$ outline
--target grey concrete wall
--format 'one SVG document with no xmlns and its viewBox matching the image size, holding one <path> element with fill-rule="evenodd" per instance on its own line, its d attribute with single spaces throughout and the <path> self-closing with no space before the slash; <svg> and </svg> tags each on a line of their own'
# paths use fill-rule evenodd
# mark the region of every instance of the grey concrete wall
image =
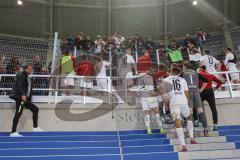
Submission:
<svg viewBox="0 0 240 160">
<path fill-rule="evenodd" d="M 70 108 L 70 113 L 75 114 L 84 113 L 78 116 L 70 116 L 66 108 L 64 103 L 57 111 L 57 116 L 55 110 L 55 105 L 51 104 L 46 104 L 40 103 L 36 105 L 40 107 L 39 118 L 39 124 L 44 130 L 49 131 L 102 131 L 125 130 L 143 129 L 145 128 L 143 120 L 143 113 L 141 107 L 141 103 L 134 106 L 129 106 L 126 104 L 119 104 L 112 112 L 111 106 L 105 105 L 99 108 L 97 104 L 73 104 Z M 240 124 L 240 115 L 239 117 L 240 109 L 240 99 L 221 99 L 217 101 L 217 106 L 219 114 L 219 125 L 235 125 Z M 15 110 L 14 109 L 14 103 L 0 103 L 0 131 L 10 131 Z M 20 120 L 18 128 L 19 131 L 32 131 L 32 118 L 30 111 L 24 110 L 23 114 Z M 212 125 L 212 121 L 211 114 L 209 107 L 205 104 L 206 113 L 209 124 Z M 86 116 L 91 120 L 85 121 L 81 121 L 80 119 Z M 94 112 L 90 112 L 88 111 L 94 110 Z M 70 120 L 72 117 L 73 121 Z"/>
</svg>

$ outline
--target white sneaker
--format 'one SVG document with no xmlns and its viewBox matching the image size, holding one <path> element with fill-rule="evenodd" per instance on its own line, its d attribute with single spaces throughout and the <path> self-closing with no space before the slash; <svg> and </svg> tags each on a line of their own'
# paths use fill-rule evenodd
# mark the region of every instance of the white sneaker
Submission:
<svg viewBox="0 0 240 160">
<path fill-rule="evenodd" d="M 44 130 L 39 127 L 35 128 L 33 128 L 33 132 L 43 132 Z"/>
<path fill-rule="evenodd" d="M 11 137 L 23 137 L 23 135 L 22 135 L 17 132 L 13 132 L 15 133 L 11 133 L 10 136 Z"/>
</svg>

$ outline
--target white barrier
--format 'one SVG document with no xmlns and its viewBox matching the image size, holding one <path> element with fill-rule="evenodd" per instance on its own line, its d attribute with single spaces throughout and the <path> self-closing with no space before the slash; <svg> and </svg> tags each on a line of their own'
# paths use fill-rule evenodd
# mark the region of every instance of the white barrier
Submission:
<svg viewBox="0 0 240 160">
<path fill-rule="evenodd" d="M 30 77 L 35 78 L 45 78 L 49 81 L 52 80 L 54 81 L 54 85 L 47 88 L 34 88 L 33 91 L 44 91 L 52 93 L 47 96 L 39 95 L 33 96 L 33 102 L 50 103 L 57 103 L 67 98 L 73 100 L 74 103 L 101 103 L 106 99 L 106 103 L 114 103 L 112 95 L 114 95 L 118 98 L 117 103 L 124 103 L 128 102 L 129 94 L 128 92 L 136 92 L 135 99 L 138 99 L 137 94 L 140 88 L 136 85 L 129 89 L 126 85 L 126 81 L 129 79 L 137 79 L 142 77 L 142 75 L 134 76 L 130 78 L 114 77 L 96 77 L 74 76 L 67 76 L 68 78 L 74 78 L 75 82 L 80 82 L 75 84 L 74 89 L 66 89 L 60 88 L 60 83 L 61 79 L 66 77 L 66 76 L 56 75 L 30 75 Z M 215 98 L 233 98 L 240 97 L 240 84 L 233 84 L 230 80 L 228 74 L 233 73 L 240 73 L 239 71 L 237 72 L 218 72 L 213 74 L 220 75 L 224 74 L 227 80 L 225 84 L 222 85 L 220 89 L 215 91 Z M 105 88 L 101 88 L 97 85 L 93 83 L 92 87 L 87 88 L 87 83 L 86 85 L 87 80 L 95 81 L 98 79 L 105 79 L 107 84 Z M 0 102 L 13 102 L 5 93 L 0 96 Z M 81 95 L 71 94 L 68 96 L 59 93 L 66 91 L 71 92 L 82 92 L 85 94 Z M 100 92 L 108 93 L 106 97 L 98 99 L 100 97 L 96 95 Z M 0 93 L 3 92 L 13 90 L 10 88 L 5 88 L 2 86 L 0 86 Z M 15 75 L 0 74 L 0 81 L 2 77 L 15 77 Z M 94 92 L 94 96 L 86 96 L 86 92 Z M 125 86 L 119 86 L 118 83 L 119 81 L 124 82 L 120 84 L 125 84 Z M 115 80 L 116 86 L 112 85 Z M 121 96 L 120 93 L 125 93 Z M 80 83 L 82 80 L 82 86 Z"/>
</svg>

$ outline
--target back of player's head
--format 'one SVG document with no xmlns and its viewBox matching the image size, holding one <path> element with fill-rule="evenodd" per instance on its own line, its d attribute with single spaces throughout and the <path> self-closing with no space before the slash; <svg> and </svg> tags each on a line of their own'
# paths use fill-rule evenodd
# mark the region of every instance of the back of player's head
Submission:
<svg viewBox="0 0 240 160">
<path fill-rule="evenodd" d="M 210 51 L 208 50 L 204 50 L 204 54 L 209 55 L 210 55 Z"/>
<path fill-rule="evenodd" d="M 131 55 L 132 53 L 132 49 L 131 48 L 127 48 L 125 52 L 127 54 Z"/>
<path fill-rule="evenodd" d="M 232 52 L 232 49 L 230 48 L 226 48 L 225 51 Z"/>
<path fill-rule="evenodd" d="M 183 66 L 187 69 L 192 69 L 193 68 L 192 64 L 188 61 L 187 61 L 183 63 Z"/>
<path fill-rule="evenodd" d="M 181 69 L 177 67 L 172 67 L 171 70 L 171 74 L 174 75 L 179 75 L 181 73 Z"/>
<path fill-rule="evenodd" d="M 205 71 L 206 71 L 206 67 L 207 66 L 204 65 L 200 66 L 200 69 L 204 70 Z"/>
</svg>

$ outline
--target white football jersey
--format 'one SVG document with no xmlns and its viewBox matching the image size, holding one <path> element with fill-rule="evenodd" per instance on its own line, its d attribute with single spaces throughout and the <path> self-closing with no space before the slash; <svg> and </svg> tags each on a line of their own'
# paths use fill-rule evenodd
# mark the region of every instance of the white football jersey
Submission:
<svg viewBox="0 0 240 160">
<path fill-rule="evenodd" d="M 155 94 L 153 82 L 153 80 L 152 76 L 151 76 L 147 74 L 146 74 L 142 77 L 144 78 L 139 79 L 140 85 L 140 91 L 142 96 L 145 97 L 150 97 Z"/>
<path fill-rule="evenodd" d="M 118 73 L 120 77 L 125 77 L 129 78 L 133 76 L 133 72 L 131 71 L 135 70 L 136 72 L 136 65 L 135 61 L 131 55 L 126 54 L 120 58 L 118 65 Z"/>
<path fill-rule="evenodd" d="M 200 60 L 201 63 L 206 66 L 206 70 L 208 73 L 212 73 L 216 72 L 216 68 L 215 67 L 220 63 L 217 59 L 216 61 L 216 58 L 208 55 L 205 55 L 201 57 Z"/>
<path fill-rule="evenodd" d="M 162 81 L 164 81 L 172 85 L 173 86 L 171 91 L 169 92 L 170 104 L 170 108 L 173 105 L 188 105 L 188 101 L 186 96 L 184 92 L 189 90 L 187 84 L 186 80 L 178 76 L 170 76 L 166 78 Z"/>
</svg>

